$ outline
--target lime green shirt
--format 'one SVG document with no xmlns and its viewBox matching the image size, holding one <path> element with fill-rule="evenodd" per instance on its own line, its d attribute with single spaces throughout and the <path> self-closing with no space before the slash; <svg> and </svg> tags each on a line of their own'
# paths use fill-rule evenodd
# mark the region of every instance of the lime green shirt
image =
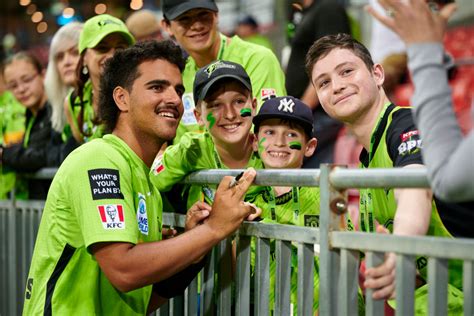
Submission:
<svg viewBox="0 0 474 316">
<path fill-rule="evenodd" d="M 0 145 L 7 146 L 16 143 L 21 142 L 23 138 L 25 127 L 25 107 L 20 104 L 15 98 L 11 92 L 7 91 L 0 95 Z M 4 199 L 7 197 L 7 193 L 11 191 L 15 186 L 16 175 L 10 168 L 4 168 L 0 162 L 0 199 Z"/>
<path fill-rule="evenodd" d="M 167 148 L 162 156 L 158 157 L 154 161 L 150 175 L 151 182 L 157 187 L 160 192 L 167 192 L 175 185 L 185 178 L 184 177 L 193 172 L 206 169 L 229 169 L 221 161 L 213 142 L 211 135 L 207 132 L 202 133 L 187 133 L 182 137 L 180 142 Z M 215 186 L 198 186 L 194 185 L 184 187 L 182 196 L 187 200 L 186 206 L 188 210 L 196 201 L 204 200 L 212 204 L 215 191 Z M 252 154 L 246 166 L 257 169 L 262 169 L 263 165 L 260 159 L 256 154 Z"/>
<path fill-rule="evenodd" d="M 58 315 L 145 315 L 153 289 L 151 285 L 125 293 L 118 291 L 108 280 L 90 251 L 90 245 L 101 242 L 121 242 L 134 244 L 161 240 L 162 214 L 162 204 L 159 192 L 148 180 L 149 169 L 139 157 L 119 138 L 113 135 L 107 135 L 81 146 L 69 155 L 58 170 L 50 189 L 39 229 L 27 283 L 23 315 L 49 314 Z"/>
<path fill-rule="evenodd" d="M 261 187 L 257 194 L 254 193 L 247 201 L 253 203 L 262 210 L 263 223 L 275 223 L 291 225 L 314 227 L 319 227 L 320 201 L 320 192 L 319 188 L 313 187 L 303 187 L 299 188 L 295 187 L 290 191 L 279 196 L 275 197 L 272 187 Z M 291 303 L 294 307 L 293 313 L 297 314 L 297 251 L 296 247 L 292 247 L 291 270 Z M 314 263 L 313 288 L 313 311 L 317 311 L 319 304 L 319 260 L 315 256 Z M 276 263 L 272 255 L 270 262 L 270 287 L 269 300 L 270 308 L 272 311 L 275 300 L 275 283 Z M 253 252 L 255 246 L 252 242 Z M 272 248 L 274 247 L 272 242 Z"/>
<path fill-rule="evenodd" d="M 285 77 L 278 60 L 271 50 L 259 45 L 244 41 L 237 36 L 231 38 L 221 35 L 221 46 L 216 60 L 223 60 L 230 61 L 241 64 L 248 74 L 251 80 L 253 91 L 253 96 L 257 98 L 259 108 L 264 101 L 272 96 L 281 96 L 286 95 L 285 82 Z M 185 69 L 183 73 L 183 83 L 185 87 L 185 93 L 183 97 L 184 113 L 177 131 L 174 143 L 177 143 L 185 132 L 192 131 L 203 131 L 197 123 L 196 119 L 193 112 L 195 105 L 193 97 L 193 86 L 195 75 L 199 68 L 196 64 L 192 57 L 188 57 Z"/>
<path fill-rule="evenodd" d="M 411 117 L 411 109 L 397 107 L 391 104 L 387 104 L 381 113 L 377 124 L 372 133 L 370 150 L 362 153 L 361 157 L 366 156 L 359 168 L 365 169 L 376 168 L 393 168 L 415 163 L 422 164 L 420 151 L 421 145 L 421 140 Z M 374 232 L 375 228 L 375 221 L 392 231 L 397 205 L 393 188 L 382 189 L 370 188 L 360 190 L 360 224 L 361 230 Z M 433 201 L 431 218 L 427 236 L 452 237 L 441 221 L 435 204 Z M 458 261 L 449 261 L 449 282 L 462 290 L 462 263 Z M 427 259 L 423 257 L 417 257 L 417 267 L 423 278 L 427 281 Z M 389 132 L 389 129 L 397 131 L 396 133 Z"/>
</svg>

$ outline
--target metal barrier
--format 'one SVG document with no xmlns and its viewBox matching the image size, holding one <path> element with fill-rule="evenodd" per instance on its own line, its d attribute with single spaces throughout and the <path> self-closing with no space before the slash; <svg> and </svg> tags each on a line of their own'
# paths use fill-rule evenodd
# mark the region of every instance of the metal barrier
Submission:
<svg viewBox="0 0 474 316">
<path fill-rule="evenodd" d="M 292 244 L 296 245 L 298 252 L 298 315 L 312 315 L 313 271 L 314 244 L 320 246 L 320 304 L 319 315 L 357 315 L 357 300 L 359 253 L 364 250 L 368 267 L 376 265 L 382 261 L 384 252 L 397 252 L 397 315 L 413 315 L 414 301 L 415 255 L 425 255 L 429 257 L 429 315 L 446 315 L 447 259 L 460 259 L 464 261 L 464 315 L 474 315 L 474 240 L 427 237 L 407 237 L 342 231 L 347 208 L 345 188 L 382 187 L 428 187 L 425 169 L 388 169 L 356 170 L 323 166 L 321 170 L 262 170 L 257 172 L 256 185 L 305 186 L 321 186 L 320 228 L 275 225 L 245 222 L 234 236 L 237 241 L 237 261 L 235 282 L 231 274 L 231 239 L 223 241 L 214 248 L 209 261 L 199 278 L 193 281 L 183 297 L 172 300 L 158 311 L 159 315 L 206 315 L 231 315 L 231 309 L 235 309 L 235 315 L 249 315 L 252 307 L 255 315 L 269 315 L 269 282 L 270 240 L 274 238 L 276 246 L 276 285 L 274 315 L 290 315 L 290 253 Z M 0 201 L 0 315 L 12 315 L 21 314 L 26 277 L 41 213 L 44 202 Z M 194 173 L 186 178 L 185 183 L 199 183 L 218 184 L 224 175 L 237 175 L 241 170 L 207 170 Z M 256 254 L 253 305 L 250 297 L 250 238 L 256 238 Z M 366 315 L 383 315 L 383 302 L 372 300 L 369 291 L 366 296 Z M 164 224 L 179 227 L 184 227 L 184 218 L 178 214 L 164 213 Z M 235 283 L 235 301 L 232 295 L 232 282 Z M 198 297 L 198 283 L 200 283 L 200 293 Z"/>
</svg>

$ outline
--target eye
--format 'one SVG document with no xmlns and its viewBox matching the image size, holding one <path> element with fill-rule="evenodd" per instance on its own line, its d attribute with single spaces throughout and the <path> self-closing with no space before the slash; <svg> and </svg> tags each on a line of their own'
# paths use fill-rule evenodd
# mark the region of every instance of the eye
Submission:
<svg viewBox="0 0 474 316">
<path fill-rule="evenodd" d="M 164 86 L 159 84 L 155 84 L 157 85 L 153 85 L 149 88 L 152 88 L 150 89 L 157 93 L 160 93 L 164 91 Z"/>
<path fill-rule="evenodd" d="M 185 91 L 185 89 L 183 88 L 176 88 L 175 90 L 177 94 L 178 94 L 181 99 L 183 95 Z"/>
<path fill-rule="evenodd" d="M 318 86 L 319 88 L 323 88 L 329 84 L 329 80 L 323 80 L 319 82 Z"/>
<path fill-rule="evenodd" d="M 287 133 L 287 137 L 289 137 L 293 138 L 298 137 L 298 133 L 291 131 Z"/>
<path fill-rule="evenodd" d="M 352 73 L 353 69 L 349 68 L 345 69 L 344 70 L 343 68 L 342 73 L 343 76 L 348 75 L 351 73 Z"/>
<path fill-rule="evenodd" d="M 274 133 L 274 131 L 270 129 L 267 129 L 263 131 L 263 134 L 269 136 L 273 135 Z"/>
<path fill-rule="evenodd" d="M 61 62 L 63 60 L 64 56 L 64 52 L 59 52 L 56 56 L 56 60 L 57 62 Z"/>
</svg>

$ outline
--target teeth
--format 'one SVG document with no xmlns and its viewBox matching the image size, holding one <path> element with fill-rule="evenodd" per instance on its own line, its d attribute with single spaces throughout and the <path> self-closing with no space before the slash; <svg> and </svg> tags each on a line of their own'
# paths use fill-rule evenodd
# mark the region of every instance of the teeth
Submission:
<svg viewBox="0 0 474 316">
<path fill-rule="evenodd" d="M 237 124 L 233 124 L 231 125 L 224 125 L 223 128 L 229 130 L 237 128 L 239 125 Z"/>
<path fill-rule="evenodd" d="M 158 113 L 159 116 L 164 117 L 174 118 L 174 115 L 172 113 L 168 112 L 162 112 Z"/>
<path fill-rule="evenodd" d="M 269 155 L 273 157 L 280 158 L 287 157 L 288 155 L 288 153 L 280 152 L 269 152 Z"/>
</svg>

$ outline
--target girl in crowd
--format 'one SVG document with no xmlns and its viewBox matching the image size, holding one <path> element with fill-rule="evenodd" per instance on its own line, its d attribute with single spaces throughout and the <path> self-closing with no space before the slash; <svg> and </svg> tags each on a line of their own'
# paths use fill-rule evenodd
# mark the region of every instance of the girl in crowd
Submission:
<svg viewBox="0 0 474 316">
<path fill-rule="evenodd" d="M 72 133 L 77 142 L 82 143 L 102 136 L 102 130 L 100 127 L 100 121 L 97 115 L 98 111 L 100 86 L 100 76 L 106 60 L 110 58 L 117 49 L 123 49 L 133 44 L 135 40 L 122 21 L 107 14 L 103 14 L 94 17 L 86 21 L 80 36 L 79 43 L 79 51 L 80 55 L 77 70 L 77 79 L 74 91 L 67 97 L 65 107 L 67 108 L 66 115 L 68 122 L 71 127 Z"/>
<path fill-rule="evenodd" d="M 45 82 L 46 93 L 52 108 L 51 124 L 54 130 L 60 133 L 64 132 L 64 136 L 70 136 L 70 129 L 64 130 L 67 125 L 66 117 L 64 107 L 64 101 L 70 91 L 76 85 L 76 70 L 80 55 L 78 49 L 79 36 L 84 24 L 77 22 L 72 22 L 60 28 L 55 34 L 52 40 L 50 48 L 48 65 L 46 73 Z"/>
</svg>

